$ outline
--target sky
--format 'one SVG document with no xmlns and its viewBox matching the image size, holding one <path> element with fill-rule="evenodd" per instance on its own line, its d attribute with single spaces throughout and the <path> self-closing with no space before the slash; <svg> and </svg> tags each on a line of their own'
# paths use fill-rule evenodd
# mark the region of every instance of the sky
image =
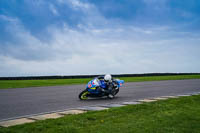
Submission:
<svg viewBox="0 0 200 133">
<path fill-rule="evenodd" d="M 23 76 L 73 75 L 92 74 L 104 74 L 108 73 L 113 74 L 152 73 L 164 73 L 168 72 L 173 73 L 200 73 L 200 1 L 198 0 L 30 0 L 0 0 L 0 77 Z"/>
</svg>

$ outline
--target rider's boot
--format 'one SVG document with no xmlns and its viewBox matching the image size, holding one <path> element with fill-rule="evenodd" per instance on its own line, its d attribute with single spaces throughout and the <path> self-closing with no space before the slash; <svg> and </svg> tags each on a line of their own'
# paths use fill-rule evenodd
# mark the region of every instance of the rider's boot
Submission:
<svg viewBox="0 0 200 133">
<path fill-rule="evenodd" d="M 111 94 L 109 94 L 108 97 L 109 98 L 111 99 L 115 97 Z"/>
</svg>

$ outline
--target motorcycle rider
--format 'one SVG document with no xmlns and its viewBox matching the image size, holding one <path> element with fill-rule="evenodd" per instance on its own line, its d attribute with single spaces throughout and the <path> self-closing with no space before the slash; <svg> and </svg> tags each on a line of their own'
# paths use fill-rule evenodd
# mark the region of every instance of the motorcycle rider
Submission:
<svg viewBox="0 0 200 133">
<path fill-rule="evenodd" d="M 99 89 L 99 91 L 108 93 L 109 95 L 108 96 L 109 98 L 113 98 L 114 97 L 112 93 L 113 85 L 113 79 L 111 75 L 109 74 L 104 75 L 106 76 L 102 76 L 96 77 L 100 80 L 101 84 L 98 89 Z M 107 87 L 102 87 L 105 85 Z"/>
</svg>

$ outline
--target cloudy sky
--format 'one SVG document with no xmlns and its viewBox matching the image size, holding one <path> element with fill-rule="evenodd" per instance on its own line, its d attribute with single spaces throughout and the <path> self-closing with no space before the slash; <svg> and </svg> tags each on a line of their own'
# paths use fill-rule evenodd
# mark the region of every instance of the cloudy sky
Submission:
<svg viewBox="0 0 200 133">
<path fill-rule="evenodd" d="M 26 76 L 49 75 L 68 75 L 91 74 L 100 74 L 109 73 L 113 74 L 132 73 L 173 72 L 200 72 L 200 0 L 0 0 L 0 76 Z"/>
</svg>

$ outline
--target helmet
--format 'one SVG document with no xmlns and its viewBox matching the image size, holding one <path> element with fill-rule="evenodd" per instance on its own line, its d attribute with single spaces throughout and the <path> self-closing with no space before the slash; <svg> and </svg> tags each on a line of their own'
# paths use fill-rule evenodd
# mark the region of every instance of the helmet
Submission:
<svg viewBox="0 0 200 133">
<path fill-rule="evenodd" d="M 106 74 L 104 77 L 104 80 L 107 81 L 111 81 L 112 77 L 110 74 Z"/>
</svg>

